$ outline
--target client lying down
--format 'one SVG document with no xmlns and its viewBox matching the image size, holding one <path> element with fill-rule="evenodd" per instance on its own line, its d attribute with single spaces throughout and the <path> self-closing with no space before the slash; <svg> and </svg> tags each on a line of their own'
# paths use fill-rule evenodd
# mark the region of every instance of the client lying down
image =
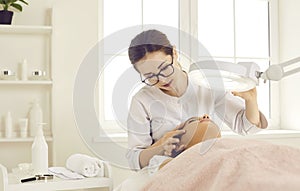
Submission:
<svg viewBox="0 0 300 191">
<path fill-rule="evenodd" d="M 180 141 L 179 143 L 174 146 L 178 147 L 178 145 L 185 145 L 185 150 L 191 147 L 196 144 L 207 140 L 221 137 L 220 129 L 219 128 L 210 118 L 207 114 L 206 114 L 201 117 L 194 117 L 190 118 L 184 123 L 179 127 L 174 130 L 180 129 L 184 129 L 185 130 L 185 134 L 177 136 L 177 137 Z M 159 167 L 160 170 L 161 168 L 175 157 L 181 153 L 183 151 L 176 152 L 176 148 L 172 153 L 172 158 L 167 159 L 163 161 Z"/>
</svg>

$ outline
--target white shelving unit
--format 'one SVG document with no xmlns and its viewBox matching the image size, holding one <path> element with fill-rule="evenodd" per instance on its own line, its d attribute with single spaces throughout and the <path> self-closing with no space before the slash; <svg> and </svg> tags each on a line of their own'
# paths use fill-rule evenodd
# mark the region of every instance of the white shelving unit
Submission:
<svg viewBox="0 0 300 191">
<path fill-rule="evenodd" d="M 0 163 L 6 166 L 9 170 L 17 166 L 17 164 L 25 162 L 30 163 L 31 161 L 31 145 L 34 139 L 33 137 L 30 137 L 28 128 L 28 137 L 22 139 L 19 135 L 18 119 L 27 117 L 28 112 L 30 108 L 30 102 L 37 98 L 43 111 L 43 117 L 44 121 L 47 125 L 44 132 L 49 149 L 49 165 L 51 165 L 53 158 L 52 150 L 53 146 L 52 129 L 52 71 L 51 55 L 52 47 L 52 26 L 20 25 L 0 25 L 0 46 L 1 52 L 0 67 L 0 71 L 7 69 L 14 71 L 16 75 L 16 80 L 0 80 L 0 138 Z M 5 138 L 5 127 L 4 116 L 9 110 L 12 114 L 13 118 L 13 137 L 9 138 Z M 27 59 L 28 71 L 28 80 L 19 80 L 19 64 L 23 59 Z M 46 76 L 45 80 L 30 80 L 30 75 L 33 70 L 41 70 L 46 72 Z"/>
<path fill-rule="evenodd" d="M 52 32 L 52 27 L 50 26 L 38 26 L 14 25 L 0 25 L 0 33 L 5 34 L 5 33 L 8 34 L 8 33 L 11 34 L 49 34 L 49 36 Z"/>
<path fill-rule="evenodd" d="M 35 80 L 22 81 L 20 80 L 1 80 L 0 83 L 0 85 L 52 85 L 52 81 L 48 80 L 39 80 L 41 81 Z"/>
<path fill-rule="evenodd" d="M 10 143 L 21 142 L 33 142 L 34 138 L 32 137 L 27 137 L 25 138 L 2 138 L 0 139 L 0 143 L 8 143 L 12 142 Z M 52 136 L 46 136 L 45 138 L 47 142 L 49 142 L 53 141 L 53 140 Z"/>
<path fill-rule="evenodd" d="M 105 165 L 105 177 L 93 177 L 81 179 L 71 180 L 67 180 L 59 178 L 55 176 L 53 179 L 45 181 L 40 180 L 23 183 L 20 183 L 20 177 L 18 177 L 14 174 L 10 173 L 7 173 L 7 169 L 2 165 L 0 163 L 0 190 L 9 191 L 39 191 L 68 190 L 82 189 L 87 190 L 89 189 L 94 190 L 107 190 L 111 191 L 113 187 L 113 180 L 111 174 L 111 168 L 109 164 Z"/>
</svg>

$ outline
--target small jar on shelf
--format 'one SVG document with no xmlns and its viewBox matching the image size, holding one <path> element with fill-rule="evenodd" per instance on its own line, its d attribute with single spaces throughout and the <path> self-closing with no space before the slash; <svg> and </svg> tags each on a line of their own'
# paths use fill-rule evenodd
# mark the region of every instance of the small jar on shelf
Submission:
<svg viewBox="0 0 300 191">
<path fill-rule="evenodd" d="M 3 80 L 16 80 L 16 77 L 15 72 L 14 72 L 11 70 L 7 69 L 3 69 L 2 71 L 1 69 L 0 79 Z"/>
<path fill-rule="evenodd" d="M 30 80 L 46 80 L 46 72 L 41 70 L 33 70 L 32 73 L 31 77 L 30 75 Z"/>
</svg>

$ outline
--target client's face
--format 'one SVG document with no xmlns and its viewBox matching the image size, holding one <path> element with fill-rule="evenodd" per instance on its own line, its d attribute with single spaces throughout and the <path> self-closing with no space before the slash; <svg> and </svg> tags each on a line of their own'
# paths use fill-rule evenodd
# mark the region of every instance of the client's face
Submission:
<svg viewBox="0 0 300 191">
<path fill-rule="evenodd" d="M 204 115 L 204 116 L 197 118 L 192 118 L 186 122 L 183 128 L 181 129 L 185 129 L 186 133 L 181 136 L 180 143 L 186 145 L 186 149 L 200 142 L 210 139 L 216 138 L 221 136 L 220 131 L 217 125 L 211 120 L 210 119 L 208 115 Z"/>
</svg>

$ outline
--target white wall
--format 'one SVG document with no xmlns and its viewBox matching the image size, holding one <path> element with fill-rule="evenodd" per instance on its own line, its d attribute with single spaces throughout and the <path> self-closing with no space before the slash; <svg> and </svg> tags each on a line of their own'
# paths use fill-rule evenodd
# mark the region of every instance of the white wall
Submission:
<svg viewBox="0 0 300 191">
<path fill-rule="evenodd" d="M 280 50 L 280 61 L 283 62 L 300 56 L 300 6 L 300 0 L 279 0 L 279 26 Z M 300 73 L 287 77 L 280 82 L 281 94 L 281 106 L 280 104 L 281 112 L 281 127 L 284 128 L 300 129 L 300 91 L 299 85 L 300 83 Z M 297 66 L 300 67 L 300 64 Z"/>
<path fill-rule="evenodd" d="M 84 10 L 82 7 L 82 1 L 76 0 L 65 0 L 61 1 L 56 1 L 53 6 L 53 39 L 54 37 L 53 44 L 53 61 L 54 65 L 53 70 L 53 95 L 54 113 L 53 111 L 54 127 L 53 131 L 54 139 L 54 164 L 58 166 L 65 166 L 65 161 L 72 153 L 82 153 L 90 155 L 93 155 L 82 140 L 76 127 L 73 108 L 73 89 L 76 75 L 79 67 L 83 60 L 90 50 L 98 41 L 98 0 L 89 0 L 88 6 L 84 6 Z M 115 167 L 113 167 L 114 186 L 116 185 L 124 179 L 125 179 L 129 172 L 125 170 Z M 107 144 L 103 143 L 101 147 L 106 148 L 112 152 L 114 152 Z"/>
<path fill-rule="evenodd" d="M 55 154 L 54 161 L 56 165 L 64 165 L 67 157 L 74 153 L 88 153 L 87 149 L 80 137 L 76 127 L 73 111 L 73 107 L 72 103 L 73 99 L 73 87 L 77 71 L 82 61 L 88 52 L 97 42 L 97 0 L 89 0 L 89 4 L 88 9 L 83 9 L 80 0 L 64 0 L 62 1 L 56 1 L 53 6 L 53 71 L 53 104 L 54 108 L 53 115 L 53 126 L 54 146 Z"/>
<path fill-rule="evenodd" d="M 25 1 L 30 5 L 27 6 L 20 3 L 23 7 L 23 11 L 21 12 L 15 12 L 13 18 L 12 24 L 25 25 L 49 25 L 51 22 L 51 13 L 50 13 L 54 0 L 29 0 Z"/>
</svg>

